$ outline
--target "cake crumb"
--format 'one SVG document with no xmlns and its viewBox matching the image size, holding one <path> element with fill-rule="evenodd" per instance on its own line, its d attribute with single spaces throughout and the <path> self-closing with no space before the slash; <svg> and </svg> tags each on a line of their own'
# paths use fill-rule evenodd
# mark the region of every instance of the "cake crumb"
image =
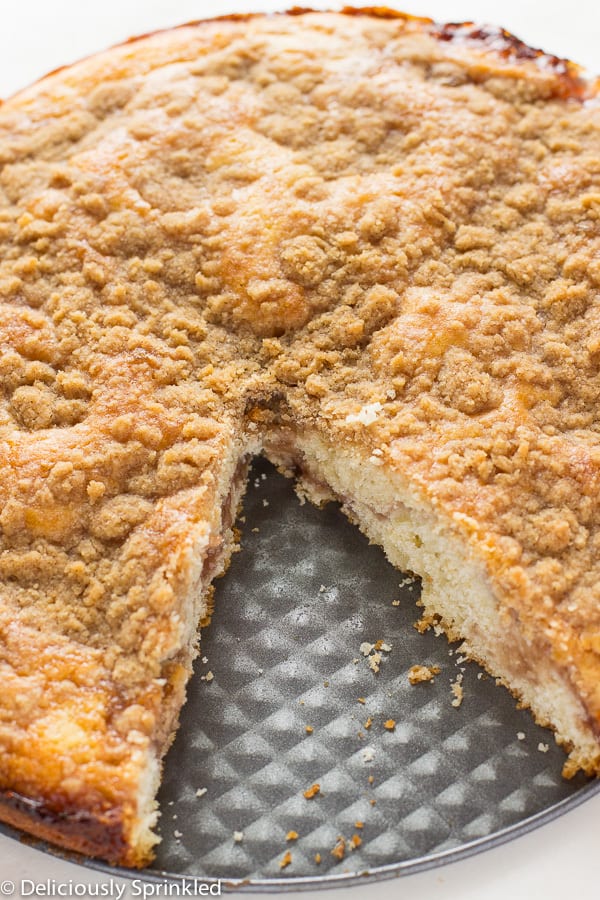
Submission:
<svg viewBox="0 0 600 900">
<path fill-rule="evenodd" d="M 395 720 L 390 718 L 385 722 L 384 723 L 384 728 L 389 731 L 391 731 L 395 730 L 396 723 Z"/>
<path fill-rule="evenodd" d="M 331 855 L 340 861 L 344 859 L 346 848 L 346 842 L 344 837 L 340 836 L 335 846 L 331 851 Z"/>
<path fill-rule="evenodd" d="M 244 838 L 243 832 L 239 831 L 234 831 L 233 834 L 233 839 L 235 843 L 241 843 L 243 840 L 243 836 Z"/>
<path fill-rule="evenodd" d="M 371 652 L 374 648 L 374 645 L 368 642 L 363 642 L 360 646 L 360 652 L 363 656 L 368 657 Z"/>
<path fill-rule="evenodd" d="M 413 665 L 408 672 L 408 679 L 411 685 L 415 685 L 422 682 L 432 681 L 435 675 L 439 674 L 440 670 L 438 666 Z"/>
<path fill-rule="evenodd" d="M 320 864 L 322 859 L 320 853 L 316 853 L 314 857 L 314 860 L 317 865 L 319 865 Z"/>
<path fill-rule="evenodd" d="M 364 822 L 359 820 L 355 821 L 354 825 L 356 829 L 362 829 L 364 826 Z"/>
<path fill-rule="evenodd" d="M 451 690 L 455 698 L 452 701 L 452 706 L 456 708 L 460 707 L 463 701 L 464 693 L 462 685 L 463 675 L 459 674 L 456 679 L 451 685 Z"/>
<path fill-rule="evenodd" d="M 304 791 L 303 794 L 306 799 L 313 799 L 320 791 L 320 786 L 318 783 L 314 783 L 311 787 Z"/>
<path fill-rule="evenodd" d="M 364 697 L 360 697 L 356 699 L 358 702 L 364 705 L 366 701 Z"/>
<path fill-rule="evenodd" d="M 305 732 L 310 735 L 311 734 L 312 734 L 314 730 L 312 726 L 310 725 L 306 725 L 305 728 Z"/>
<path fill-rule="evenodd" d="M 299 835 L 298 834 L 295 830 L 289 830 L 286 836 L 286 841 L 293 841 L 297 840 Z"/>
<path fill-rule="evenodd" d="M 180 831 L 176 829 L 175 829 L 173 833 L 175 838 L 178 839 L 180 839 L 183 835 L 184 834 Z"/>
<path fill-rule="evenodd" d="M 283 869 L 289 866 L 292 862 L 292 856 L 290 851 L 287 851 L 279 863 L 279 868 Z"/>
<path fill-rule="evenodd" d="M 363 727 L 367 730 L 371 728 L 373 721 L 371 716 L 369 716 L 365 722 Z"/>
<path fill-rule="evenodd" d="M 362 843 L 362 838 L 356 833 L 351 836 L 350 842 L 350 849 L 353 850 L 359 847 Z"/>
<path fill-rule="evenodd" d="M 543 753 L 547 753 L 549 749 L 549 745 L 545 743 L 540 742 L 537 749 L 541 752 Z"/>
<path fill-rule="evenodd" d="M 399 607 L 401 602 L 399 599 L 395 599 L 397 600 L 392 600 L 391 605 L 395 607 Z"/>
<path fill-rule="evenodd" d="M 521 741 L 525 740 L 526 735 L 525 734 L 524 732 L 520 731 L 516 734 L 518 740 Z"/>
<path fill-rule="evenodd" d="M 380 665 L 382 657 L 380 653 L 377 652 L 372 654 L 369 658 L 369 666 L 372 671 L 376 674 L 380 671 Z"/>
<path fill-rule="evenodd" d="M 364 762 L 371 762 L 375 757 L 375 752 L 373 748 L 369 746 L 363 749 L 362 753 L 362 757 Z"/>
<path fill-rule="evenodd" d="M 208 789 L 205 787 L 196 790 L 196 796 L 200 798 L 206 794 Z"/>
</svg>

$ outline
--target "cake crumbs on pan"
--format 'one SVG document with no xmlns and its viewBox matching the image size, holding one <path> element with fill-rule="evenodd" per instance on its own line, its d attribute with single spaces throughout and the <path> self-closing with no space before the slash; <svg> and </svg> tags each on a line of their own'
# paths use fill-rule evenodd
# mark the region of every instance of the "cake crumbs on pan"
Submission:
<svg viewBox="0 0 600 900">
<path fill-rule="evenodd" d="M 375 643 L 374 648 L 376 651 L 380 651 L 388 653 L 391 652 L 392 645 L 382 640 L 377 640 Z"/>
<path fill-rule="evenodd" d="M 415 685 L 419 683 L 433 681 L 435 675 L 439 674 L 440 670 L 440 667 L 436 665 L 431 666 L 419 665 L 413 665 L 408 672 L 408 679 L 411 685 Z"/>
<path fill-rule="evenodd" d="M 346 841 L 344 837 L 340 836 L 334 848 L 330 851 L 332 856 L 333 856 L 340 861 L 344 859 L 346 850 Z"/>
<path fill-rule="evenodd" d="M 376 674 L 380 671 L 380 666 L 382 658 L 380 653 L 376 652 L 369 657 L 369 666 L 372 671 Z"/>
<path fill-rule="evenodd" d="M 286 841 L 296 841 L 299 837 L 298 833 L 294 830 L 290 830 L 286 835 Z"/>
<path fill-rule="evenodd" d="M 462 703 L 464 695 L 463 686 L 462 688 L 463 674 L 458 674 L 455 681 L 451 683 L 451 690 L 454 697 L 452 701 L 452 706 L 457 709 Z"/>
<path fill-rule="evenodd" d="M 392 650 L 392 645 L 379 638 L 375 643 L 365 642 L 361 643 L 360 648 L 360 653 L 367 658 L 369 666 L 376 675 L 379 672 L 382 659 L 381 652 L 388 653 Z"/>
<path fill-rule="evenodd" d="M 307 789 L 303 792 L 303 796 L 307 799 L 313 799 L 316 795 L 320 793 L 320 786 L 318 783 L 314 783 L 311 787 Z"/>
<path fill-rule="evenodd" d="M 282 869 L 287 868 L 292 862 L 292 853 L 288 850 L 280 861 L 278 866 Z"/>
<path fill-rule="evenodd" d="M 233 834 L 233 841 L 236 843 L 241 843 L 243 840 L 244 836 L 243 832 L 239 831 L 234 831 Z"/>
<path fill-rule="evenodd" d="M 384 722 L 384 728 L 388 731 L 395 731 L 396 721 L 391 718 Z"/>
</svg>

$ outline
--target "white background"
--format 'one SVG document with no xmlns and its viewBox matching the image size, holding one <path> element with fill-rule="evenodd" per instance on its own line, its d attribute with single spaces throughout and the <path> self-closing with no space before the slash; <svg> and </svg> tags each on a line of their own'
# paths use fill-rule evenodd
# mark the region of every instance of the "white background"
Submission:
<svg viewBox="0 0 600 900">
<path fill-rule="evenodd" d="M 481 855 L 422 874 L 387 882 L 337 890 L 331 900 L 357 900 L 371 894 L 381 900 L 406 897 L 412 900 L 522 900 L 538 897 L 548 900 L 600 896 L 600 794 L 580 807 L 532 833 Z M 134 35 L 189 20 L 238 11 L 275 10 L 285 8 L 285 1 L 233 0 L 224 3 L 187 0 L 100 0 L 93 3 L 77 0 L 3 0 L 0 34 L 0 96 L 6 97 L 50 70 Z M 502 25 L 533 46 L 570 58 L 586 66 L 593 73 L 600 73 L 600 2 L 592 0 L 444 0 L 408 0 L 400 5 L 388 0 L 405 11 L 445 21 L 471 20 Z M 18 885 L 22 879 L 93 882 L 109 878 L 61 861 L 0 836 L 0 883 L 10 879 Z M 312 7 L 340 8 L 335 2 L 324 4 L 313 0 Z M 306 900 L 316 900 L 326 895 L 312 892 L 301 895 Z"/>
</svg>

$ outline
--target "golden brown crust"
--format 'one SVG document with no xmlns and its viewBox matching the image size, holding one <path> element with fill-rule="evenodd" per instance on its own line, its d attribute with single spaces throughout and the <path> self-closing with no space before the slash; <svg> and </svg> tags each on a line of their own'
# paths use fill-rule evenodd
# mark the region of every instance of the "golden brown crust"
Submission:
<svg viewBox="0 0 600 900">
<path fill-rule="evenodd" d="M 103 811 L 88 811 L 82 806 L 51 808 L 41 801 L 35 801 L 11 791 L 0 792 L 0 819 L 15 828 L 69 850 L 86 855 L 100 857 L 111 863 L 139 867 L 148 862 L 148 858 L 142 858 L 128 845 L 119 811 L 113 808 Z"/>
<path fill-rule="evenodd" d="M 372 464 L 403 472 L 421 499 L 481 563 L 506 615 L 573 685 L 597 730 L 600 722 L 600 610 L 600 490 L 598 337 L 600 133 L 599 107 L 577 67 L 527 48 L 507 33 L 468 25 L 439 26 L 378 7 L 335 14 L 293 10 L 294 16 L 227 17 L 143 37 L 55 73 L 10 99 L 0 111 L 0 629 L 1 643 L 0 782 L 5 798 L 0 813 L 74 847 L 72 813 L 86 796 L 77 838 L 90 854 L 108 855 L 96 829 L 105 816 L 112 859 L 140 860 L 134 837 L 144 776 L 169 739 L 187 675 L 199 593 L 228 523 L 222 512 L 239 457 L 259 447 L 267 430 L 312 428 L 332 447 L 343 443 Z"/>
</svg>

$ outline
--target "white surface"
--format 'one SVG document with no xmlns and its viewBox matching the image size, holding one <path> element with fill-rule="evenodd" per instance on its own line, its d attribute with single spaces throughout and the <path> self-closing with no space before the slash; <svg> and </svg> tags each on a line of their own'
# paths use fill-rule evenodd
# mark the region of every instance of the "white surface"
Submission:
<svg viewBox="0 0 600 900">
<path fill-rule="evenodd" d="M 305 900 L 358 900 L 369 893 L 380 900 L 409 897 L 413 900 L 518 900 L 536 897 L 552 900 L 597 895 L 600 873 L 597 832 L 600 815 L 600 795 L 574 811 L 522 838 L 467 860 L 417 875 L 376 885 L 339 889 L 334 894 L 314 893 L 301 894 Z M 79 0 L 13 0 L 3 8 L 3 25 L 0 34 L 0 96 L 5 97 L 52 69 L 134 35 L 181 22 L 234 11 L 277 10 L 293 5 L 294 0 L 262 3 L 258 0 L 233 0 L 223 3 L 194 0 L 104 0 L 94 4 Z M 573 59 L 600 74 L 600 3 L 589 0 L 544 0 L 408 0 L 401 4 L 391 2 L 387 4 L 444 21 L 472 20 L 503 25 L 533 46 Z M 106 892 L 111 889 L 109 878 L 58 860 L 0 836 L 0 897 L 9 895 L 11 881 L 17 886 L 13 896 L 23 896 L 18 887 L 23 878 L 38 883 L 38 895 L 59 896 L 59 884 L 64 893 L 76 884 L 103 884 Z M 303 1 L 312 7 L 339 8 L 340 4 Z M 129 885 L 129 896 L 136 896 Z"/>
</svg>

